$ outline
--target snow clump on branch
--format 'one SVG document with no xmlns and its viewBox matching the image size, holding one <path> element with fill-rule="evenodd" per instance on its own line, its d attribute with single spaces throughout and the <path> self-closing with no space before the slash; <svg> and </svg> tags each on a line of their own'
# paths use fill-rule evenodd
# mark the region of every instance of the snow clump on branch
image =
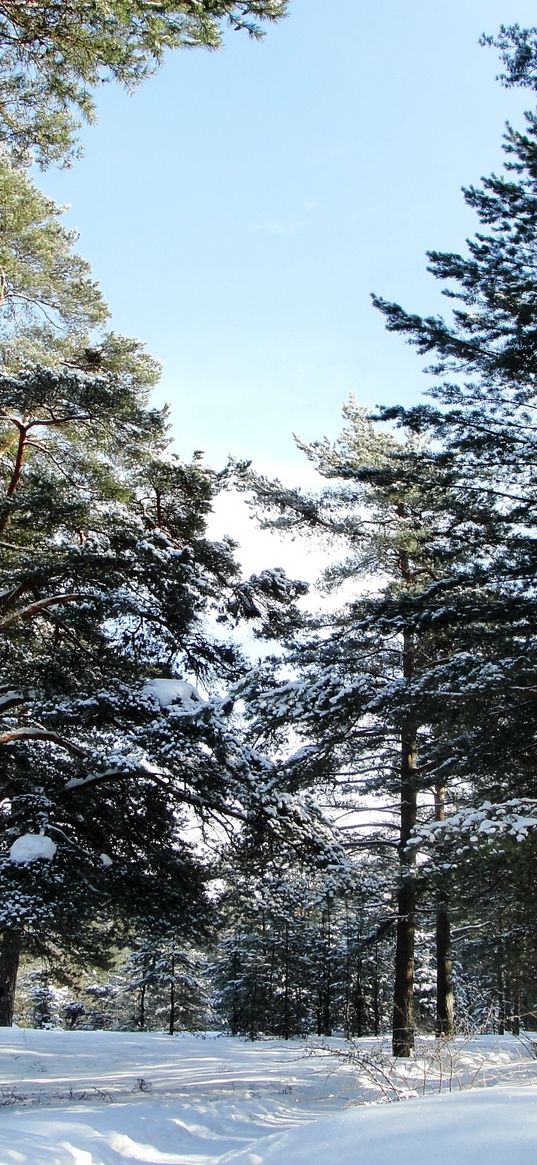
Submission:
<svg viewBox="0 0 537 1165">
<path fill-rule="evenodd" d="M 18 837 L 13 843 L 9 852 L 10 861 L 17 864 L 28 863 L 38 860 L 50 860 L 54 857 L 57 847 L 50 837 L 40 834 L 28 834 Z"/>
</svg>

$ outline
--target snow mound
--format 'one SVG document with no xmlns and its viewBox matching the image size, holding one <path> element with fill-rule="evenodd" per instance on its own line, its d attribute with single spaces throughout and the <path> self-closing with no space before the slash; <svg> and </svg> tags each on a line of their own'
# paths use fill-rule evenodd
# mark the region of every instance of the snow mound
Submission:
<svg viewBox="0 0 537 1165">
<path fill-rule="evenodd" d="M 147 682 L 142 689 L 142 695 L 148 695 L 156 698 L 161 708 L 166 707 L 175 702 L 189 703 L 193 701 L 200 703 L 201 697 L 195 688 L 185 681 L 171 678 L 156 678 Z"/>
<path fill-rule="evenodd" d="M 391 1165 L 397 1161 L 412 1165 L 472 1165 L 528 1165 L 535 1151 L 537 1120 L 531 1089 L 527 1087 L 513 1088 L 500 1087 L 455 1095 L 444 1095 L 388 1105 L 352 1108 L 344 1112 L 259 1140 L 259 1152 L 233 1152 L 220 1158 L 219 1165 L 266 1165 L 328 1165 L 339 1165 L 343 1161 L 364 1165 Z"/>
<path fill-rule="evenodd" d="M 57 847 L 50 837 L 40 834 L 32 834 L 28 833 L 17 838 L 12 845 L 9 852 L 10 861 L 17 864 L 22 863 L 27 863 L 39 860 L 50 860 L 54 857 Z"/>
</svg>

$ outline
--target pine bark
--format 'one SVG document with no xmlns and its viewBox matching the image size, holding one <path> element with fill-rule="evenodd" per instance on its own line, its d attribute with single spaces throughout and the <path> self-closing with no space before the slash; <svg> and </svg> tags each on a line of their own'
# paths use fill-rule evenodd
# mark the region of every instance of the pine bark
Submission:
<svg viewBox="0 0 537 1165">
<path fill-rule="evenodd" d="M 22 936 L 19 932 L 7 930 L 3 932 L 0 948 L 0 1027 L 11 1027 L 13 1023 L 16 985 L 22 946 Z"/>
<path fill-rule="evenodd" d="M 289 947 L 289 926 L 286 920 L 284 931 L 284 989 L 283 1012 L 283 1036 L 285 1040 L 289 1039 L 291 1034 L 290 1013 L 290 968 L 289 964 L 290 960 Z"/>
<path fill-rule="evenodd" d="M 380 1003 L 380 984 L 379 967 L 378 946 L 375 944 L 375 961 L 373 977 L 372 1002 L 373 1008 L 373 1033 L 375 1037 L 379 1037 L 381 1024 Z"/>
<path fill-rule="evenodd" d="M 520 988 L 520 980 L 517 972 L 516 978 L 513 980 L 512 987 L 512 1009 L 511 1030 L 513 1035 L 518 1036 L 520 1035 L 520 1013 L 521 1009 Z"/>
<path fill-rule="evenodd" d="M 331 919 L 330 912 L 328 908 L 322 915 L 322 960 L 321 974 L 318 992 L 317 1019 L 317 1036 L 332 1036 L 332 969 L 331 946 Z"/>
<path fill-rule="evenodd" d="M 438 897 L 436 912 L 436 974 L 437 986 L 436 1009 L 436 1038 L 451 1037 L 454 1033 L 454 1010 L 453 965 L 451 937 L 451 926 L 448 895 L 443 888 Z M 438 785 L 435 791 L 435 821 L 445 821 L 445 789 Z"/>
<path fill-rule="evenodd" d="M 499 1035 L 505 1035 L 506 1011 L 505 984 L 504 957 L 503 942 L 500 941 L 499 948 L 499 962 L 497 972 L 498 1011 L 497 1030 Z"/>
<path fill-rule="evenodd" d="M 176 1011 L 175 973 L 175 959 L 172 954 L 171 959 L 170 992 L 169 1001 L 169 1034 L 173 1035 L 175 1031 Z"/>
<path fill-rule="evenodd" d="M 406 715 L 401 734 L 400 827 L 399 852 L 400 869 L 397 897 L 397 922 L 392 1034 L 392 1051 L 394 1056 L 399 1058 L 411 1056 L 414 1045 L 414 963 L 416 905 L 415 852 L 406 848 L 416 822 L 417 806 L 417 723 L 415 714 L 411 711 Z M 405 630 L 403 640 L 403 674 L 405 679 L 412 680 L 414 673 L 414 638 L 410 630 Z"/>
</svg>

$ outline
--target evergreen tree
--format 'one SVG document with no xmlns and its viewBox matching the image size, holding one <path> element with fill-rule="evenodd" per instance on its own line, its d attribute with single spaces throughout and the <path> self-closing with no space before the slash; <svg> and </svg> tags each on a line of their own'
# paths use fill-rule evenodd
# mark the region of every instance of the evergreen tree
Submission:
<svg viewBox="0 0 537 1165">
<path fill-rule="evenodd" d="M 357 874 L 315 871 L 312 865 L 282 860 L 281 852 L 271 865 L 236 876 L 222 897 L 221 908 L 225 921 L 210 972 L 217 988 L 216 1004 L 233 1034 L 246 1034 L 252 1039 L 263 1032 L 286 1039 L 311 1033 L 323 1036 L 342 1030 L 349 1034 L 364 1034 L 374 1028 L 375 970 L 370 959 L 373 905 L 365 900 L 371 886 Z"/>
<path fill-rule="evenodd" d="M 104 374 L 115 374 L 120 381 L 151 387 L 158 380 L 159 366 L 145 351 L 139 342 L 104 330 L 109 313 L 89 264 L 74 251 L 78 235 L 61 224 L 63 209 L 38 191 L 25 167 L 15 165 L 5 153 L 0 153 L 0 198 L 2 206 L 2 231 L 0 237 L 0 355 L 3 371 L 20 371 L 34 364 Z"/>
<path fill-rule="evenodd" d="M 346 410 L 348 427 L 334 447 L 325 441 L 302 447 L 321 474 L 337 483 L 318 495 L 307 495 L 251 475 L 246 480 L 273 527 L 308 530 L 341 541 L 347 550 L 347 558 L 326 572 L 327 586 L 340 589 L 344 601 L 338 611 L 304 619 L 303 626 L 288 639 L 288 662 L 296 679 L 277 682 L 273 671 L 251 681 L 251 707 L 267 737 L 292 728 L 310 741 L 310 747 L 288 762 L 297 778 L 308 781 L 330 780 L 349 792 L 349 808 L 356 810 L 364 794 L 379 790 L 399 800 L 397 838 L 380 835 L 375 844 L 396 846 L 399 858 L 397 893 L 393 1043 L 395 1055 L 408 1055 L 413 1044 L 414 949 L 418 885 L 414 849 L 408 845 L 416 823 L 420 790 L 429 789 L 440 780 L 429 758 L 429 708 L 421 692 L 424 676 L 437 665 L 440 648 L 447 651 L 446 637 L 421 627 L 416 617 L 422 594 L 435 585 L 437 564 L 446 535 L 442 525 L 447 486 L 436 487 L 433 476 L 412 479 L 406 467 L 422 455 L 411 439 L 405 446 L 377 429 L 362 410 L 351 403 Z M 374 593 L 360 597 L 364 584 L 373 585 Z M 374 581 L 382 574 L 385 586 Z"/>
<path fill-rule="evenodd" d="M 535 358 L 536 354 L 535 207 L 537 188 L 537 120 L 527 113 L 525 133 L 508 126 L 504 141 L 506 170 L 465 191 L 466 202 L 476 213 L 481 227 L 464 254 L 430 252 L 430 270 L 441 282 L 454 311 L 446 317 L 419 317 L 386 300 L 374 299 L 390 330 L 400 333 L 423 354 L 432 355 L 430 404 L 381 409 L 378 416 L 428 438 L 419 458 L 406 458 L 400 476 L 419 486 L 434 477 L 443 512 L 444 540 L 435 587 L 420 593 L 414 615 L 423 632 L 441 629 L 453 648 L 423 677 L 422 690 L 431 730 L 429 753 L 431 769 L 448 776 L 452 790 L 456 783 L 467 812 L 438 823 L 437 865 L 453 869 L 459 926 L 465 901 L 469 911 L 467 875 L 471 847 L 461 843 L 461 831 L 479 840 L 492 835 L 499 850 L 479 863 L 479 878 L 493 868 L 490 903 L 471 879 L 478 915 L 486 919 L 484 944 L 474 940 L 473 951 L 494 948 L 494 992 L 521 1014 L 521 988 L 534 964 L 533 942 L 523 941 L 512 902 L 507 908 L 501 888 L 532 855 L 530 841 L 524 841 L 525 855 L 518 858 L 508 834 L 516 832 L 517 805 L 526 822 L 533 811 L 533 776 L 535 677 L 535 508 Z M 535 85 L 535 30 L 503 27 L 496 44 L 503 50 L 507 84 Z M 450 839 L 452 852 L 442 857 L 441 839 Z M 513 963 L 506 951 L 518 950 Z M 527 896 L 524 910 L 532 914 Z"/>
<path fill-rule="evenodd" d="M 502 62 L 507 71 L 498 77 L 506 87 L 520 86 L 533 89 L 537 88 L 537 27 L 524 28 L 517 24 L 512 25 L 501 25 L 497 36 L 483 35 L 480 44 L 493 46 L 499 50 Z"/>
<path fill-rule="evenodd" d="M 38 191 L 25 169 L 16 166 L 3 151 L 0 155 L 0 199 L 2 210 L 2 229 L 0 243 L 0 266 L 2 273 L 2 287 L 0 320 L 3 364 L 14 359 L 12 338 L 16 332 L 16 357 L 21 365 L 29 358 L 35 359 L 37 344 L 41 361 L 45 352 L 59 353 L 68 333 L 72 347 L 82 347 L 94 328 L 105 320 L 108 313 L 100 292 L 91 277 L 89 264 L 74 253 L 75 234 L 66 230 L 60 222 L 63 210 Z"/>
<path fill-rule="evenodd" d="M 140 936 L 135 945 L 128 960 L 119 971 L 125 981 L 124 993 L 137 994 L 137 1024 L 141 1030 L 166 1027 L 170 1035 L 179 1030 L 201 1030 L 209 1026 L 210 1020 L 209 986 L 205 972 L 206 968 L 199 951 L 193 949 L 181 938 L 178 942 L 172 925 L 161 927 L 161 932 Z"/>
<path fill-rule="evenodd" d="M 217 478 L 197 461 L 188 466 L 166 450 L 165 416 L 145 404 L 146 389 L 131 377 L 39 369 L 0 378 L 3 498 L 0 511 L 2 589 L 0 608 L 2 718 L 3 852 L 1 864 L 3 945 L 0 956 L 5 1022 L 10 1022 L 20 946 L 42 955 L 55 944 L 95 960 L 104 942 L 121 935 L 120 918 L 132 926 L 181 911 L 185 936 L 203 934 L 207 909 L 204 866 L 183 840 L 184 828 L 194 812 L 204 823 L 247 820 L 250 813 L 274 815 L 274 830 L 296 831 L 314 847 L 316 826 L 290 798 L 279 799 L 274 767 L 242 741 L 232 722 L 224 689 L 242 668 L 240 656 L 225 635 L 243 609 L 243 590 L 231 542 L 212 543 L 204 533 Z M 266 577 L 245 587 L 269 625 L 274 606 L 293 598 L 293 585 L 270 591 Z M 201 698 L 195 683 L 223 693 Z"/>
<path fill-rule="evenodd" d="M 327 445 L 312 447 L 311 455 L 324 473 L 364 484 L 395 506 L 400 576 L 406 585 L 388 589 L 378 600 L 354 604 L 351 637 L 349 616 L 319 622 L 319 638 L 296 642 L 291 658 L 301 675 L 300 682 L 281 684 L 272 703 L 271 724 L 300 723 L 325 746 L 311 753 L 312 767 L 335 762 L 348 771 L 356 755 L 366 755 L 368 742 L 379 771 L 387 732 L 406 731 L 406 756 L 415 756 L 412 740 L 421 727 L 421 758 L 404 796 L 406 842 L 413 831 L 417 791 L 423 783 L 436 790 L 436 815 L 443 816 L 446 781 L 451 796 L 471 805 L 487 798 L 492 805 L 517 797 L 531 799 L 535 688 L 535 427 L 533 422 L 535 369 L 534 209 L 536 192 L 537 120 L 528 114 L 526 132 L 506 131 L 507 171 L 466 192 L 467 203 L 475 209 L 484 229 L 469 244 L 468 257 L 434 252 L 429 257 L 433 275 L 450 282 L 445 294 L 456 304 L 451 318 L 421 318 L 377 298 L 390 330 L 400 332 L 423 353 L 434 353 L 432 404 L 379 410 L 378 420 L 398 423 L 416 438 L 379 462 L 364 442 L 361 465 L 333 454 Z M 383 569 L 377 548 L 383 543 L 394 552 L 393 527 L 380 512 L 358 515 L 360 497 L 349 492 L 348 513 L 341 509 L 342 491 L 332 503 L 257 481 L 258 497 L 272 507 L 276 525 L 302 526 L 350 538 L 367 553 L 367 569 Z M 451 1022 L 450 956 L 444 895 L 438 890 L 438 941 L 444 932 L 443 1005 L 438 1018 L 440 1032 Z M 353 652 L 360 677 L 361 703 L 342 666 Z M 393 644 L 403 648 L 403 684 L 395 682 Z M 399 900 L 399 918 L 413 919 L 414 882 L 407 878 L 412 908 Z M 408 986 L 411 944 L 407 944 L 401 972 Z M 354 723 L 365 735 L 361 745 L 345 707 L 352 702 Z M 336 752 L 337 735 L 327 730 L 332 719 L 344 742 Z M 370 659 L 381 662 L 375 689 Z M 407 869 L 412 865 L 407 843 L 400 849 Z M 375 540 L 367 537 L 367 522 L 376 526 Z M 352 556 L 348 574 L 356 573 L 356 555 Z M 391 643 L 391 664 L 385 649 Z"/>
<path fill-rule="evenodd" d="M 536 832 L 535 801 L 522 805 L 519 799 L 510 799 L 507 803 L 493 805 L 488 801 L 476 807 L 469 805 L 450 815 L 442 822 L 420 827 L 414 841 L 421 849 L 424 874 L 434 897 L 436 887 L 450 885 L 451 918 L 453 926 L 453 977 L 457 986 L 459 1025 L 477 1027 L 518 1031 L 521 1024 L 533 1024 L 535 964 L 536 960 L 534 904 L 531 890 L 535 860 Z M 531 806 L 534 815 L 527 815 Z"/>
<path fill-rule="evenodd" d="M 91 122 L 96 117 L 92 89 L 112 79 L 132 90 L 159 66 L 167 50 L 200 46 L 215 50 L 221 46 L 224 24 L 257 37 L 262 34 L 262 22 L 278 20 L 285 15 L 288 0 L 164 0 L 157 4 L 150 0 L 37 0 L 5 0 L 0 6 L 0 138 L 19 159 L 31 151 L 41 164 L 70 161 L 75 153 L 79 117 Z"/>
<path fill-rule="evenodd" d="M 206 538 L 205 525 L 218 479 L 197 462 L 186 466 L 166 451 L 165 416 L 147 406 L 147 391 L 158 377 L 157 367 L 137 342 L 102 332 L 108 312 L 87 264 L 74 253 L 75 236 L 60 225 L 60 209 L 36 190 L 23 166 L 30 160 L 69 162 L 75 153 L 78 117 L 94 119 L 93 89 L 111 78 L 132 89 L 175 47 L 221 47 L 224 25 L 259 37 L 263 23 L 285 15 L 286 0 L 104 4 L 13 3 L 0 5 L 0 190 L 3 208 L 0 259 L 0 343 L 4 371 L 0 379 L 1 570 L 0 627 L 4 648 L 0 677 L 2 782 L 0 1021 L 11 1022 L 20 950 L 55 960 L 61 951 L 88 962 L 103 961 L 103 944 L 126 940 L 132 930 L 181 913 L 176 941 L 204 934 L 209 910 L 205 887 L 210 868 L 184 842 L 185 827 L 196 814 L 204 829 L 219 829 L 228 818 L 239 825 L 267 804 L 283 832 L 302 828 L 307 816 L 288 799 L 281 815 L 272 765 L 240 741 L 222 693 L 243 665 L 224 633 L 246 616 L 272 636 L 282 620 L 278 610 L 301 592 L 278 571 L 245 582 L 238 576 L 231 539 L 217 545 Z M 314 845 L 314 824 L 301 829 L 307 845 Z"/>
<path fill-rule="evenodd" d="M 215 987 L 215 1005 L 233 1034 L 243 1034 L 252 1039 L 261 1033 L 286 1038 L 315 1034 L 320 1037 L 342 1032 L 349 1037 L 378 1034 L 389 1026 L 389 983 L 393 951 L 393 875 L 388 884 L 380 863 L 373 858 L 325 869 L 297 859 L 280 846 L 270 859 L 268 848 L 263 855 L 258 844 L 254 855 L 242 851 L 239 872 L 233 864 L 218 908 L 223 923 L 209 972 Z"/>
<path fill-rule="evenodd" d="M 37 1028 L 53 1029 L 61 1026 L 61 1011 L 64 1001 L 61 991 L 54 987 L 49 969 L 42 966 L 33 968 L 26 973 L 20 994 L 23 1005 L 23 1014 L 18 1016 L 18 1021 L 23 1018 L 28 1027 Z"/>
<path fill-rule="evenodd" d="M 434 474 L 440 486 L 450 487 L 444 522 L 449 533 L 443 570 L 434 593 L 424 597 L 420 620 L 424 627 L 443 625 L 455 634 L 458 649 L 427 678 L 432 713 L 438 726 L 437 754 L 452 758 L 451 767 L 483 796 L 493 801 L 532 792 L 535 687 L 535 421 L 535 202 L 537 191 L 537 120 L 528 114 L 525 134 L 508 127 L 505 140 L 506 174 L 485 179 L 482 189 L 470 188 L 464 195 L 485 229 L 469 242 L 469 255 L 430 253 L 430 269 L 437 278 L 450 281 L 445 294 L 457 304 L 451 318 L 423 318 L 409 314 L 397 305 L 376 299 L 390 329 L 403 335 L 423 353 L 434 353 L 432 404 L 382 409 L 381 415 L 432 438 L 431 451 L 409 470 L 418 482 Z"/>
</svg>

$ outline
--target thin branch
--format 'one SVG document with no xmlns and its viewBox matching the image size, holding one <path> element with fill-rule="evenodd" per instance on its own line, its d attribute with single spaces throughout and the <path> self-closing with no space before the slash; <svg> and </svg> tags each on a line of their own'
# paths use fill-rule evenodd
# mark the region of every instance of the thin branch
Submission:
<svg viewBox="0 0 537 1165">
<path fill-rule="evenodd" d="M 52 327 L 58 331 L 62 331 L 62 325 L 58 324 L 48 313 L 42 303 L 34 298 L 21 292 L 13 292 L 12 290 L 9 294 L 9 299 L 21 299 L 32 304 L 33 306 L 38 308 L 43 314 Z M 52 310 L 57 310 L 54 305 L 46 305 Z"/>
<path fill-rule="evenodd" d="M 64 787 L 69 791 L 76 791 L 89 785 L 101 784 L 112 781 L 143 777 L 157 785 L 175 800 L 209 812 L 221 813 L 225 816 L 230 816 L 242 821 L 246 821 L 247 817 L 242 811 L 231 806 L 213 803 L 199 795 L 175 788 L 165 779 L 165 774 L 158 774 L 140 765 L 140 768 L 127 770 L 113 769 L 91 775 L 80 779 L 76 778 L 69 780 Z"/>
<path fill-rule="evenodd" d="M 51 451 L 46 445 L 39 441 L 34 439 L 28 439 L 27 445 L 37 449 L 45 455 L 55 466 L 71 485 L 78 489 L 79 488 L 79 484 L 67 471 L 60 461 L 53 455 Z"/>
</svg>

